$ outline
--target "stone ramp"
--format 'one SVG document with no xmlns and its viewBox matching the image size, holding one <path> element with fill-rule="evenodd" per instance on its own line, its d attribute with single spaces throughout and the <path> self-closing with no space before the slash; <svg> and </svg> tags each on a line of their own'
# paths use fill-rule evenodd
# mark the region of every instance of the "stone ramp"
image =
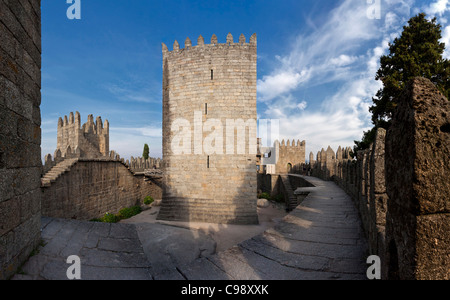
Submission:
<svg viewBox="0 0 450 300">
<path fill-rule="evenodd" d="M 368 257 L 366 239 L 363 235 L 358 214 L 349 196 L 333 183 L 310 177 L 304 177 L 315 185 L 306 199 L 276 226 L 225 251 L 213 254 L 215 245 L 210 237 L 200 232 L 194 233 L 189 229 L 159 224 L 110 224 L 60 219 L 42 218 L 42 239 L 44 243 L 37 254 L 32 256 L 13 279 L 67 279 L 66 272 L 70 264 L 65 263 L 69 255 L 78 255 L 81 260 L 81 279 L 149 280 L 153 279 L 162 280 L 179 279 L 198 280 L 305 280 L 316 279 L 320 280 L 341 279 L 345 280 L 366 279 L 366 258 Z"/>
</svg>

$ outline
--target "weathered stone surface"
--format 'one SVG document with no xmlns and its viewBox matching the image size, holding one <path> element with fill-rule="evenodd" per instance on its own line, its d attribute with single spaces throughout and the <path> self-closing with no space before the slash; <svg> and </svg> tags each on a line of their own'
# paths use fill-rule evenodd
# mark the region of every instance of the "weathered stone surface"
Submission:
<svg viewBox="0 0 450 300">
<path fill-rule="evenodd" d="M 264 208 L 269 206 L 270 204 L 268 200 L 266 199 L 258 199 L 257 202 L 257 206 L 261 208 Z"/>
<path fill-rule="evenodd" d="M 450 274 L 449 270 L 450 262 L 450 240 L 449 236 L 450 230 L 450 213 L 441 214 L 423 215 L 417 217 L 417 237 L 416 252 L 419 254 L 417 264 L 416 278 L 420 280 L 450 280 Z"/>
<path fill-rule="evenodd" d="M 154 271 L 155 277 L 170 270 L 175 270 L 177 266 L 187 264 L 198 258 L 208 256 L 214 254 L 216 250 L 216 242 L 209 236 L 200 231 L 185 228 L 156 224 L 137 224 L 136 228 L 140 238 L 143 249 Z"/>
<path fill-rule="evenodd" d="M 398 205 L 414 214 L 428 214 L 440 212 L 450 212 L 450 187 L 447 174 L 450 174 L 450 103 L 429 80 L 422 78 L 416 78 L 409 83 L 402 96 L 397 100 L 398 106 L 393 117 L 391 129 L 387 132 L 386 143 L 386 181 L 390 199 Z"/>
<path fill-rule="evenodd" d="M 40 1 L 35 0 L 9 1 L 11 0 L 0 1 L 0 154 L 0 279 L 9 278 L 24 261 L 36 246 L 40 238 L 40 206 L 41 194 L 39 189 L 41 164 L 40 157 L 41 148 L 40 117 L 39 105 L 41 101 L 40 87 L 41 76 L 40 67 L 41 63 L 40 22 Z M 33 6 L 33 14 L 28 13 Z"/>
<path fill-rule="evenodd" d="M 109 159 L 97 159 L 74 159 L 70 164 L 65 167 L 64 171 L 55 178 L 50 178 L 51 173 L 47 173 L 42 180 L 43 184 L 42 191 L 42 216 L 83 220 L 88 220 L 101 217 L 106 213 L 117 214 L 120 209 L 143 204 L 145 196 L 151 196 L 155 199 L 161 199 L 161 185 L 157 179 L 151 182 L 146 182 L 144 176 L 139 176 L 133 175 L 127 167 L 120 161 Z M 71 160 L 65 160 L 56 166 L 63 165 Z"/>
<path fill-rule="evenodd" d="M 450 267 L 450 258 L 448 254 L 450 235 L 448 228 L 448 217 L 450 210 L 450 186 L 447 181 L 450 173 L 450 103 L 427 78 L 414 78 L 407 86 L 403 93 L 397 100 L 398 106 L 392 118 L 392 124 L 386 135 L 386 183 L 389 199 L 386 223 L 386 245 L 389 249 L 388 256 L 389 278 L 411 279 L 438 278 L 448 278 L 448 271 Z"/>
</svg>

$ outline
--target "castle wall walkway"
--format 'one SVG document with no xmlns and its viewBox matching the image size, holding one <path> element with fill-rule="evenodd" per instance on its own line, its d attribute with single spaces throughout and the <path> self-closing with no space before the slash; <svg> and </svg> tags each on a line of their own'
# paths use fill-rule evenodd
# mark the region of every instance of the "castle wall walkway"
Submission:
<svg viewBox="0 0 450 300">
<path fill-rule="evenodd" d="M 203 233 L 183 228 L 159 224 L 106 224 L 71 220 L 42 218 L 42 236 L 44 243 L 39 252 L 28 260 L 22 268 L 24 274 L 17 274 L 13 279 L 66 279 L 67 264 L 66 260 L 69 255 L 78 255 L 81 259 L 81 279 L 168 279 L 211 280 L 220 279 L 259 280 L 292 280 L 315 279 L 321 280 L 340 279 L 365 279 L 367 251 L 367 243 L 362 230 L 358 213 L 349 196 L 334 183 L 311 177 L 303 177 L 316 186 L 314 188 L 308 187 L 309 194 L 302 203 L 274 227 L 227 250 L 214 254 L 214 245 L 210 238 Z M 152 249 L 156 247 L 170 251 L 156 255 Z"/>
</svg>

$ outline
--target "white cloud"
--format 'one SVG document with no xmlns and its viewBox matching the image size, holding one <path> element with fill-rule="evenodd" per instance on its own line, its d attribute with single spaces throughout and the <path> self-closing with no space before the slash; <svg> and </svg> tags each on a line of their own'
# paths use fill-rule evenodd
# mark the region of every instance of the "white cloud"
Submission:
<svg viewBox="0 0 450 300">
<path fill-rule="evenodd" d="M 361 139 L 363 132 L 371 128 L 369 108 L 372 104 L 372 98 L 381 86 L 381 82 L 374 80 L 378 69 L 380 56 L 386 54 L 389 48 L 389 43 L 400 33 L 403 26 L 410 17 L 411 1 L 386 0 L 382 11 L 387 11 L 380 21 L 367 18 L 365 1 L 347 0 L 330 12 L 326 22 L 309 34 L 299 33 L 286 56 L 276 56 L 280 66 L 258 81 L 258 96 L 268 107 L 262 117 L 280 119 L 280 139 L 295 139 L 306 140 L 307 154 L 311 151 L 315 154 L 323 147 L 331 146 L 335 151 L 338 146 L 353 146 L 353 141 Z M 326 83 L 332 83 L 340 87 L 324 99 L 318 99 L 322 104 L 310 106 L 305 102 L 299 102 L 294 94 L 303 88 L 309 88 L 318 85 L 326 87 Z M 306 76 L 295 75 L 302 73 Z"/>
<path fill-rule="evenodd" d="M 132 102 L 151 103 L 157 103 L 162 102 L 151 97 L 151 92 L 147 89 L 141 89 L 141 90 L 131 87 L 119 86 L 115 84 L 108 84 L 103 87 L 120 101 Z"/>
<path fill-rule="evenodd" d="M 450 10 L 450 0 L 436 0 L 438 1 L 432 3 L 427 7 L 425 7 L 424 11 L 427 15 L 436 16 L 442 16 L 446 11 Z"/>
<path fill-rule="evenodd" d="M 444 58 L 450 59 L 450 24 L 449 26 L 445 27 L 442 32 L 442 37 L 441 42 L 445 43 L 446 47 L 446 48 L 443 55 Z"/>
<path fill-rule="evenodd" d="M 353 63 L 357 60 L 357 57 L 355 56 L 351 56 L 342 54 L 338 57 L 330 59 L 330 63 L 331 65 L 340 66 L 345 66 L 349 65 Z"/>
<path fill-rule="evenodd" d="M 301 73 L 292 72 L 283 72 L 279 73 L 269 76 L 265 76 L 262 80 L 258 80 L 258 92 L 262 95 L 260 98 L 261 101 L 266 101 L 274 99 L 276 97 L 291 91 L 295 89 L 301 82 L 307 80 L 308 76 L 306 71 L 302 71 Z"/>
<path fill-rule="evenodd" d="M 302 103 L 297 104 L 298 109 L 301 110 L 305 110 L 307 106 L 307 102 L 305 101 L 300 102 Z"/>
<path fill-rule="evenodd" d="M 276 55 L 280 66 L 270 74 L 258 80 L 258 90 L 259 100 L 264 101 L 271 100 L 314 82 L 323 82 L 346 78 L 351 75 L 351 65 L 359 59 L 354 53 L 360 49 L 362 43 L 377 36 L 380 29 L 366 15 L 367 6 L 364 1 L 352 0 L 347 0 L 330 12 L 326 22 L 311 34 L 299 34 L 292 45 L 289 54 L 284 56 Z"/>
</svg>

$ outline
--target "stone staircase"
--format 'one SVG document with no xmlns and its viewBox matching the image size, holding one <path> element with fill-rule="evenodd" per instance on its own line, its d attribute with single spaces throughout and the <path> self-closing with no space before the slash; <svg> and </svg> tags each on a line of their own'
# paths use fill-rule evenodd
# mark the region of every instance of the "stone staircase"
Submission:
<svg viewBox="0 0 450 300">
<path fill-rule="evenodd" d="M 66 159 L 62 161 L 57 164 L 41 178 L 41 186 L 43 187 L 47 187 L 51 185 L 51 183 L 55 182 L 60 176 L 69 171 L 74 164 L 79 160 L 78 158 L 75 158 L 71 159 Z"/>
<path fill-rule="evenodd" d="M 286 208 L 289 212 L 296 208 L 299 204 L 290 183 L 289 176 L 287 175 L 280 175 L 282 182 L 284 188 L 285 194 L 284 193 L 286 204 Z"/>
<path fill-rule="evenodd" d="M 190 221 L 216 223 L 241 224 L 257 224 L 257 218 L 255 218 L 255 212 L 250 208 L 245 209 L 233 203 L 225 203 L 209 199 L 196 199 L 174 198 L 167 198 L 161 203 L 161 207 L 158 216 L 158 220 L 175 221 Z M 256 201 L 255 203 L 255 211 L 256 209 Z"/>
</svg>

